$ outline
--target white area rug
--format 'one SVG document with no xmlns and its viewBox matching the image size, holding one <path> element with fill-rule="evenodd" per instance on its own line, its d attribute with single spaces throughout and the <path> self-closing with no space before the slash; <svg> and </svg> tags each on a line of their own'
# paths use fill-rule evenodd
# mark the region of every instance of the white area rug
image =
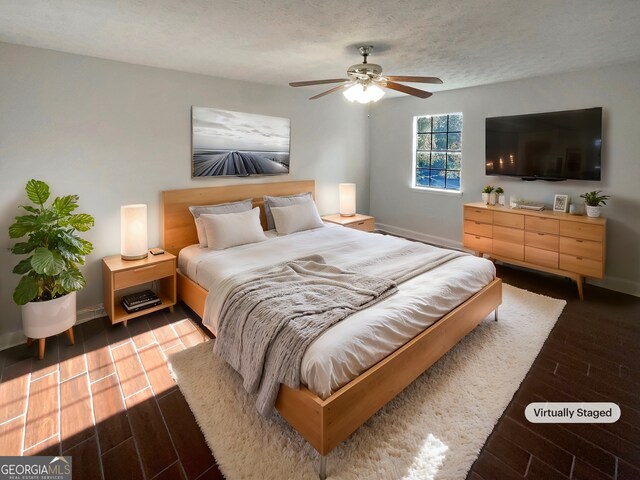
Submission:
<svg viewBox="0 0 640 480">
<path fill-rule="evenodd" d="M 504 285 L 502 306 L 499 311 L 499 322 L 493 322 L 493 313 L 454 348 L 333 451 L 328 455 L 327 476 L 332 479 L 463 479 L 508 403 L 519 386 L 567 302 Z M 253 401 L 242 388 L 240 377 L 228 366 L 213 355 L 211 341 L 170 356 L 171 368 L 223 473 L 228 480 L 254 478 L 293 479 L 317 479 L 318 455 L 278 414 L 265 420 L 258 414 Z"/>
</svg>

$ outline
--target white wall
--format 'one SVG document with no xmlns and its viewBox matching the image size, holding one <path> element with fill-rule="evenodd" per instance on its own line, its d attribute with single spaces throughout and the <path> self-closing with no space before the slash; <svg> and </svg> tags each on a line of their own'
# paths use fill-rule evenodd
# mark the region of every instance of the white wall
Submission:
<svg viewBox="0 0 640 480">
<path fill-rule="evenodd" d="M 311 90 L 246 83 L 61 53 L 0 42 L 0 224 L 0 348 L 21 339 L 20 309 L 10 299 L 20 277 L 10 272 L 19 259 L 9 253 L 8 227 L 20 212 L 17 206 L 27 202 L 23 186 L 31 177 L 49 182 L 53 195 L 79 194 L 81 210 L 95 216 L 96 225 L 86 236 L 95 246 L 84 270 L 88 285 L 78 296 L 78 309 L 102 304 L 101 257 L 119 253 L 119 206 L 130 203 L 148 203 L 149 245 L 160 244 L 160 192 L 164 190 L 236 183 L 316 179 L 318 207 L 322 214 L 338 211 L 338 182 L 356 182 L 358 186 L 358 210 L 368 212 L 369 184 L 367 107 L 350 104 L 338 95 L 328 96 L 316 101 L 308 101 Z M 291 118 L 291 172 L 289 176 L 265 177 L 253 179 L 191 179 L 190 173 L 192 105 L 287 117 Z"/>
<path fill-rule="evenodd" d="M 371 185 L 370 213 L 376 216 L 377 223 L 388 226 L 390 230 L 450 246 L 462 246 L 462 204 L 481 200 L 481 190 L 484 184 L 502 185 L 508 195 L 517 195 L 528 200 L 551 204 L 555 193 L 568 194 L 578 203 L 580 194 L 592 190 L 602 190 L 613 197 L 603 211 L 608 221 L 606 277 L 601 285 L 640 296 L 640 136 L 637 131 L 640 120 L 640 95 L 638 87 L 640 63 L 625 65 L 437 93 L 427 100 L 405 97 L 383 100 L 371 108 Z M 603 106 L 603 173 L 601 182 L 569 181 L 555 183 L 540 181 L 528 182 L 506 177 L 488 177 L 484 175 L 485 117 L 594 107 Z M 453 196 L 410 189 L 412 170 L 412 124 L 414 115 L 463 112 L 463 145 L 462 196 Z"/>
</svg>

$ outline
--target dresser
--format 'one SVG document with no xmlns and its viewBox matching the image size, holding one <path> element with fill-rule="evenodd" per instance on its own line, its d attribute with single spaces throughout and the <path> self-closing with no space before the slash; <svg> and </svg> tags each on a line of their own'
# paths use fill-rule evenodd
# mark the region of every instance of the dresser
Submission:
<svg viewBox="0 0 640 480">
<path fill-rule="evenodd" d="M 465 248 L 475 251 L 477 255 L 487 254 L 490 258 L 517 265 L 565 276 L 576 281 L 580 298 L 583 299 L 583 285 L 584 277 L 603 278 L 605 269 L 606 233 L 606 218 L 594 218 L 550 211 L 536 211 L 517 209 L 510 209 L 503 206 L 488 206 L 481 202 L 464 204 L 463 244 Z"/>
</svg>

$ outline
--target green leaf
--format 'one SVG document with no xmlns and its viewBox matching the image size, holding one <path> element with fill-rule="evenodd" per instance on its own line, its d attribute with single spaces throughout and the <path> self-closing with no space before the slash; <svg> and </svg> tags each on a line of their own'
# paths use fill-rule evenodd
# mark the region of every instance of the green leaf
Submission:
<svg viewBox="0 0 640 480">
<path fill-rule="evenodd" d="M 63 272 L 59 278 L 60 284 L 64 289 L 69 292 L 79 290 L 85 287 L 86 283 L 84 278 L 81 272 L 77 269 L 70 269 Z"/>
<path fill-rule="evenodd" d="M 54 200 L 52 205 L 54 210 L 56 210 L 59 216 L 65 216 L 69 214 L 78 207 L 78 201 L 79 197 L 76 195 L 69 195 L 62 197 L 58 197 Z"/>
<path fill-rule="evenodd" d="M 14 292 L 13 297 L 14 302 L 19 305 L 24 305 L 35 299 L 37 295 L 38 291 L 38 282 L 34 277 L 30 276 L 23 276 L 20 281 Z"/>
<path fill-rule="evenodd" d="M 64 243 L 60 243 L 56 246 L 58 251 L 62 256 L 63 258 L 69 262 L 83 264 L 84 261 L 81 250 L 74 247 L 70 247 Z"/>
<path fill-rule="evenodd" d="M 40 212 L 40 210 L 31 206 L 26 206 L 22 205 L 18 207 L 21 208 L 22 208 L 28 212 L 35 214 L 39 214 Z"/>
<path fill-rule="evenodd" d="M 23 275 L 28 273 L 32 269 L 31 260 L 32 257 L 28 257 L 28 258 L 21 260 L 18 265 L 14 266 L 13 273 Z"/>
<path fill-rule="evenodd" d="M 82 232 L 87 231 L 94 226 L 94 218 L 88 214 L 83 213 L 79 214 L 73 215 L 69 218 L 69 224 L 77 230 Z"/>
<path fill-rule="evenodd" d="M 24 236 L 33 231 L 34 227 L 31 223 L 27 222 L 22 222 L 18 221 L 9 227 L 9 234 L 10 238 L 20 238 Z M 20 217 L 16 217 L 17 221 Z"/>
<path fill-rule="evenodd" d="M 43 206 L 48 199 L 50 194 L 48 185 L 44 182 L 39 180 L 32 179 L 27 182 L 26 187 L 27 197 L 34 203 Z"/>
<path fill-rule="evenodd" d="M 31 262 L 32 266 L 36 273 L 51 276 L 59 275 L 65 269 L 65 262 L 63 257 L 56 251 L 51 251 L 45 247 L 38 247 L 33 256 Z"/>
<path fill-rule="evenodd" d="M 14 245 L 10 250 L 12 253 L 20 255 L 22 254 L 26 254 L 32 252 L 37 246 L 38 245 L 32 242 L 19 242 Z"/>
</svg>

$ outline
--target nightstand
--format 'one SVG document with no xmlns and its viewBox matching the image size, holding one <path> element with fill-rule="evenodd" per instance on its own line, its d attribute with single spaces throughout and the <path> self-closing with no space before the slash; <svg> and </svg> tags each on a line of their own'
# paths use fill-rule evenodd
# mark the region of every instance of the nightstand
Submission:
<svg viewBox="0 0 640 480">
<path fill-rule="evenodd" d="M 177 300 L 176 289 L 176 256 L 166 252 L 159 255 L 149 255 L 145 259 L 129 261 L 121 259 L 120 254 L 103 258 L 103 273 L 104 307 L 107 314 L 113 324 L 123 322 L 126 326 L 127 320 L 166 308 L 172 309 Z M 142 285 L 154 281 L 159 281 L 159 291 L 156 292 L 162 301 L 160 305 L 128 314 L 124 309 L 121 302 L 124 291 L 139 285 L 143 291 Z"/>
<path fill-rule="evenodd" d="M 355 214 L 354 216 L 342 216 L 338 214 L 331 215 L 326 215 L 321 217 L 323 221 L 341 225 L 346 227 L 373 233 L 375 226 L 375 218 L 371 216 L 359 214 Z"/>
</svg>

